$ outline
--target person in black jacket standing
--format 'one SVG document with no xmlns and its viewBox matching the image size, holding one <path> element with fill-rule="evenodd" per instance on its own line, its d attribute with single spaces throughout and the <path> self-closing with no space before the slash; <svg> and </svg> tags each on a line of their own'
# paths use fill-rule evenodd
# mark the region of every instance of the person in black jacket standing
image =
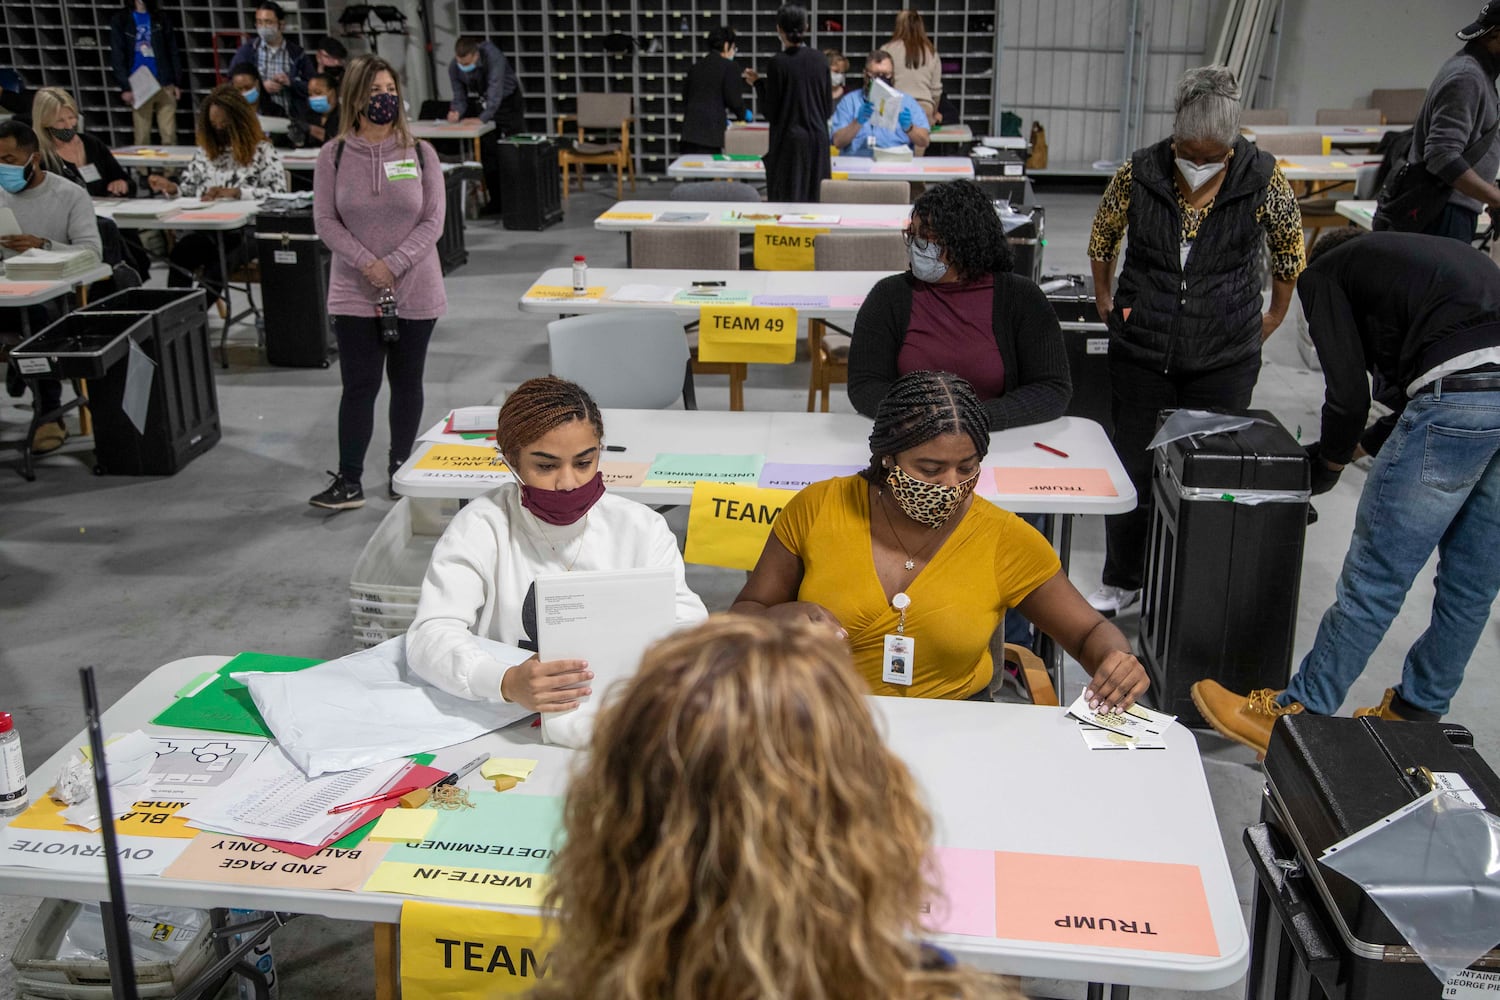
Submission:
<svg viewBox="0 0 1500 1000">
<path fill-rule="evenodd" d="M 743 78 L 747 72 L 734 63 L 736 34 L 732 29 L 724 25 L 708 35 L 709 54 L 695 64 L 688 72 L 685 87 L 685 102 L 681 138 L 677 148 L 684 153 L 713 154 L 723 152 L 726 111 L 733 119 L 739 119 L 744 115 Z"/>
<path fill-rule="evenodd" d="M 1327 383 L 1319 441 L 1307 446 L 1315 495 L 1332 489 L 1358 446 L 1376 457 L 1360 496 L 1353 535 L 1337 584 L 1335 602 L 1324 614 L 1312 647 L 1284 692 L 1261 690 L 1242 697 L 1209 680 L 1193 685 L 1193 699 L 1215 730 L 1264 754 L 1275 719 L 1290 713 L 1334 714 L 1400 610 L 1417 574 L 1436 548 L 1439 557 L 1430 625 L 1408 651 L 1398 687 L 1387 689 L 1381 705 L 1353 712 L 1390 720 L 1435 721 L 1447 713 L 1500 590 L 1500 364 L 1500 270 L 1483 254 L 1454 239 L 1431 235 L 1345 229 L 1321 237 L 1297 288 Z M 1402 390 L 1393 415 L 1365 429 L 1371 400 L 1367 372 Z"/>
<path fill-rule="evenodd" d="M 176 108 L 181 96 L 180 84 L 184 81 L 173 24 L 156 8 L 155 0 L 125 0 L 124 8 L 111 19 L 111 72 L 123 102 L 133 108 L 133 136 L 135 144 L 144 145 L 150 141 L 151 120 L 155 116 L 162 143 L 176 143 Z M 138 106 L 130 76 L 142 68 L 148 69 L 162 89 Z"/>
<path fill-rule="evenodd" d="M 745 76 L 756 88 L 762 114 L 769 123 L 769 148 L 765 157 L 768 200 L 775 202 L 815 202 L 820 200 L 820 183 L 831 175 L 828 124 L 832 109 L 828 62 L 821 52 L 806 45 L 808 18 L 806 8 L 788 3 L 777 12 L 777 32 L 785 49 L 774 57 L 764 79 L 751 69 Z"/>
<path fill-rule="evenodd" d="M 1249 405 L 1261 363 L 1261 345 L 1282 321 L 1304 259 L 1302 224 L 1295 198 L 1275 159 L 1239 135 L 1239 88 L 1231 72 L 1220 65 L 1188 70 L 1179 82 L 1173 136 L 1136 152 L 1116 173 L 1100 202 L 1089 245 L 1098 312 L 1110 329 L 1109 364 L 1112 386 L 1113 444 L 1140 500 L 1133 512 L 1106 517 L 1106 556 L 1102 586 L 1088 598 L 1091 605 L 1109 617 L 1139 600 L 1149 523 L 1151 454 L 1147 451 L 1161 409 L 1180 407 L 1243 409 Z M 1273 294 L 1263 314 L 1261 257 L 1269 246 Z M 1111 293 L 1116 255 L 1128 228 L 1128 246 L 1117 288 Z"/>
</svg>

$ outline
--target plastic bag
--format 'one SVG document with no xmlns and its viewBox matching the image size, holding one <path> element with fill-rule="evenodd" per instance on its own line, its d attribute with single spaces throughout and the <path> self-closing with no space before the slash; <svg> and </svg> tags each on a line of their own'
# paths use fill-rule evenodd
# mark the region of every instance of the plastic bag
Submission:
<svg viewBox="0 0 1500 1000">
<path fill-rule="evenodd" d="M 1429 794 L 1327 849 L 1319 862 L 1362 887 L 1435 974 L 1444 982 L 1500 943 L 1500 818 L 1450 792 L 1438 790 Z"/>
<path fill-rule="evenodd" d="M 1227 433 L 1267 421 L 1260 418 L 1241 415 L 1215 413 L 1210 411 L 1187 409 L 1177 409 L 1167 419 L 1147 446 L 1147 450 L 1153 450 L 1182 438 Z"/>
<path fill-rule="evenodd" d="M 208 913 L 202 910 L 144 905 L 132 905 L 127 908 L 127 923 L 132 952 L 138 960 L 173 962 L 182 954 L 208 921 Z M 63 936 L 56 958 L 60 960 L 75 959 L 106 960 L 107 952 L 100 905 L 92 902 L 80 903 L 80 909 Z"/>
</svg>

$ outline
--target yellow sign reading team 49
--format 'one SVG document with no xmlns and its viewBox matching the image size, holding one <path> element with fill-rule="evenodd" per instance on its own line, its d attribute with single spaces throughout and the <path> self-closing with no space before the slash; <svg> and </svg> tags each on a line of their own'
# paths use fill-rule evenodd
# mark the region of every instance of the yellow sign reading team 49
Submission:
<svg viewBox="0 0 1500 1000">
<path fill-rule="evenodd" d="M 791 364 L 796 358 L 797 314 L 793 307 L 705 306 L 700 310 L 699 331 L 699 360 L 706 362 Z"/>
</svg>

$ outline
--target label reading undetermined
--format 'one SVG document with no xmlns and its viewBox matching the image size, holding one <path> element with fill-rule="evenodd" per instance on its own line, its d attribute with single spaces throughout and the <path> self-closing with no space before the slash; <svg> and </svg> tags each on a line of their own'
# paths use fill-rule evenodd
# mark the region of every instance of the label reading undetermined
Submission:
<svg viewBox="0 0 1500 1000">
<path fill-rule="evenodd" d="M 275 250 L 273 253 L 273 259 L 275 264 L 297 264 L 297 255 L 295 251 L 287 250 Z"/>
</svg>

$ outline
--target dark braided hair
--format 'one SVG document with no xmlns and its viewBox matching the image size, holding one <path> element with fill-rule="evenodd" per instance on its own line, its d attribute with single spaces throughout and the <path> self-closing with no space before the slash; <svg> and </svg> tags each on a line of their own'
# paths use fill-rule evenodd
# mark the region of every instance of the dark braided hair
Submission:
<svg viewBox="0 0 1500 1000">
<path fill-rule="evenodd" d="M 949 266 L 966 282 L 994 272 L 1012 272 L 1014 264 L 1014 256 L 999 216 L 990 200 L 975 182 L 960 180 L 944 184 L 931 184 L 915 201 L 912 211 L 912 230 L 917 236 L 934 240 L 944 249 Z"/>
<path fill-rule="evenodd" d="M 958 432 L 970 437 L 980 458 L 987 454 L 990 441 L 988 419 L 978 398 L 967 381 L 951 373 L 935 371 L 915 371 L 898 378 L 879 405 L 869 439 L 871 458 L 869 467 L 859 474 L 876 486 L 884 481 L 886 472 L 881 463 L 884 458 L 921 445 L 943 434 Z"/>
<path fill-rule="evenodd" d="M 783 34 L 790 45 L 803 45 L 808 29 L 808 15 L 805 7 L 794 4 L 784 4 L 779 9 L 776 16 L 776 24 Z"/>
<path fill-rule="evenodd" d="M 498 413 L 497 445 L 509 463 L 517 458 L 524 447 L 538 440 L 553 430 L 574 420 L 587 420 L 601 439 L 604 433 L 602 417 L 596 404 L 584 389 L 576 383 L 550 375 L 526 380 L 508 396 Z"/>
</svg>

